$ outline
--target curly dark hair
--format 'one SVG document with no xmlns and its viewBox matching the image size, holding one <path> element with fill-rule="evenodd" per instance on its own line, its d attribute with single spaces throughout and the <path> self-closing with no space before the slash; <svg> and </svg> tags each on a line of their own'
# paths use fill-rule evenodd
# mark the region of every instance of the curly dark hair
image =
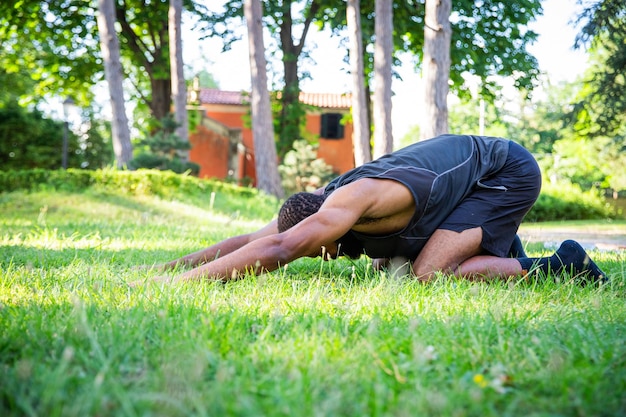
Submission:
<svg viewBox="0 0 626 417">
<path fill-rule="evenodd" d="M 305 192 L 301 192 L 293 195 L 288 198 L 279 210 L 277 222 L 279 232 L 283 232 L 294 226 L 306 218 L 317 212 L 325 200 L 324 196 L 314 194 Z M 338 256 L 347 256 L 353 259 L 358 259 L 363 252 L 363 246 L 353 234 L 349 231 L 337 241 L 339 248 Z"/>
<path fill-rule="evenodd" d="M 284 203 L 280 209 L 278 215 L 278 229 L 281 233 L 289 229 L 308 217 L 317 212 L 325 200 L 324 196 L 314 194 L 306 192 L 299 192 L 289 197 Z"/>
</svg>

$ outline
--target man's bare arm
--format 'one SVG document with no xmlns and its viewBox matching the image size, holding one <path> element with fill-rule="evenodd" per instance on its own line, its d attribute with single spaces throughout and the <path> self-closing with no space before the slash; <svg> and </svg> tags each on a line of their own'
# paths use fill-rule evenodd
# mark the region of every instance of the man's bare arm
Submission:
<svg viewBox="0 0 626 417">
<path fill-rule="evenodd" d="M 202 279 L 204 278 L 224 281 L 242 277 L 246 272 L 261 273 L 274 270 L 300 257 L 313 257 L 321 254 L 321 248 L 335 246 L 338 239 L 347 233 L 362 216 L 384 219 L 388 218 L 397 219 L 395 215 L 399 210 L 403 213 L 413 206 L 413 198 L 403 185 L 385 180 L 366 179 L 340 187 L 326 199 L 320 210 L 283 233 L 271 233 L 266 227 L 260 231 L 244 245 L 233 251 L 192 270 L 172 278 L 168 277 L 156 278 L 160 281 L 173 282 Z M 377 222 L 378 227 L 389 229 L 396 226 Z M 206 252 L 200 255 L 205 257 L 212 252 Z M 276 223 L 270 231 L 276 231 Z M 379 201 L 382 194 L 383 202 Z"/>
<path fill-rule="evenodd" d="M 296 259 L 303 257 L 312 257 L 320 255 L 323 246 L 336 244 L 336 240 L 345 234 L 359 217 L 359 208 L 347 210 L 343 208 L 323 208 L 317 213 L 304 220 L 292 228 L 280 234 L 272 234 L 261 237 L 226 255 L 175 277 L 159 277 L 156 281 L 176 282 L 203 279 L 204 278 L 223 281 L 240 278 L 248 272 L 258 274 L 274 270 Z"/>
<path fill-rule="evenodd" d="M 220 257 L 231 253 L 251 242 L 265 236 L 278 233 L 275 219 L 271 222 L 256 232 L 231 237 L 199 251 L 190 254 L 185 256 L 157 266 L 157 268 L 164 270 L 170 270 L 180 266 L 195 267 L 206 263 L 211 262 Z"/>
</svg>

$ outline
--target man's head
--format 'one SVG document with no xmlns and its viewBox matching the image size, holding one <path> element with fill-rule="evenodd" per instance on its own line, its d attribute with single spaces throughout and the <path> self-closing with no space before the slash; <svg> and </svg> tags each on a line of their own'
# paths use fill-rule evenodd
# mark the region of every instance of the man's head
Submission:
<svg viewBox="0 0 626 417">
<path fill-rule="evenodd" d="M 308 217 L 316 213 L 324 202 L 324 197 L 320 195 L 304 192 L 300 192 L 289 197 L 281 207 L 278 214 L 278 229 L 281 233 L 289 229 Z"/>
</svg>

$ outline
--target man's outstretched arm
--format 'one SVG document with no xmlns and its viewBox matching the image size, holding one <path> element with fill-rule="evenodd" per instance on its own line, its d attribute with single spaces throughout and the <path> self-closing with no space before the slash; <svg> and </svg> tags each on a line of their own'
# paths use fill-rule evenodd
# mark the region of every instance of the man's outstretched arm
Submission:
<svg viewBox="0 0 626 417">
<path fill-rule="evenodd" d="M 276 220 L 274 220 L 257 231 L 228 238 L 211 246 L 185 256 L 157 266 L 156 268 L 162 270 L 171 270 L 178 266 L 195 267 L 206 263 L 211 262 L 220 257 L 231 253 L 253 241 L 263 237 L 278 233 L 277 224 Z"/>
<path fill-rule="evenodd" d="M 172 283 L 191 280 L 206 279 L 226 281 L 243 277 L 247 272 L 258 274 L 274 270 L 296 259 L 303 257 L 314 257 L 320 255 L 323 247 L 336 246 L 336 241 L 347 232 L 359 217 L 359 210 L 346 210 L 341 207 L 323 208 L 317 213 L 309 217 L 290 229 L 282 233 L 264 235 L 227 254 L 189 271 L 174 277 L 156 277 L 156 281 Z"/>
</svg>

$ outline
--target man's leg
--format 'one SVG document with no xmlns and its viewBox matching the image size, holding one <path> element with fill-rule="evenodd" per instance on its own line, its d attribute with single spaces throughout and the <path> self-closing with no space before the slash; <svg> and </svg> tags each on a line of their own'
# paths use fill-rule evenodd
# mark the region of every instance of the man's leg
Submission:
<svg viewBox="0 0 626 417">
<path fill-rule="evenodd" d="M 514 258 L 501 258 L 493 256 L 481 255 L 482 230 L 479 226 L 461 232 L 439 229 L 433 234 L 413 264 L 413 273 L 418 279 L 427 281 L 434 277 L 434 273 L 438 271 L 472 279 L 478 279 L 513 276 L 522 274 L 521 264 Z"/>
<path fill-rule="evenodd" d="M 582 247 L 576 241 L 565 241 L 557 251 L 551 257 L 533 258 L 504 258 L 481 254 L 482 229 L 478 227 L 459 232 L 441 229 L 435 232 L 413 264 L 413 273 L 418 279 L 426 281 L 432 279 L 437 271 L 454 274 L 456 276 L 476 280 L 500 278 L 505 278 L 524 275 L 535 270 L 541 271 L 546 275 L 551 272 L 557 274 L 567 273 L 579 276 L 597 283 L 603 283 L 608 281 L 606 275 L 589 257 Z"/>
</svg>

